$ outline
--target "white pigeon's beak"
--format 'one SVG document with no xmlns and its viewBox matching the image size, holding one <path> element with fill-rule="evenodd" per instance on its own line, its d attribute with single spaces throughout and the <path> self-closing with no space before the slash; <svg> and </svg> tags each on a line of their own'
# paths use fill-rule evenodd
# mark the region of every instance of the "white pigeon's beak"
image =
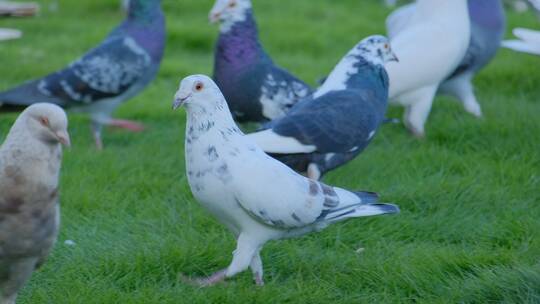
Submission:
<svg viewBox="0 0 540 304">
<path fill-rule="evenodd" d="M 182 96 L 180 93 L 180 92 L 175 95 L 175 99 L 172 106 L 173 110 L 176 110 L 184 105 L 191 96 L 191 94 Z"/>
<path fill-rule="evenodd" d="M 392 59 L 391 57 L 390 61 L 394 61 L 399 63 L 399 59 L 396 54 L 392 51 Z"/>
<path fill-rule="evenodd" d="M 71 142 L 69 134 L 67 131 L 60 131 L 55 134 L 59 142 L 66 147 L 69 148 L 71 147 Z"/>
</svg>

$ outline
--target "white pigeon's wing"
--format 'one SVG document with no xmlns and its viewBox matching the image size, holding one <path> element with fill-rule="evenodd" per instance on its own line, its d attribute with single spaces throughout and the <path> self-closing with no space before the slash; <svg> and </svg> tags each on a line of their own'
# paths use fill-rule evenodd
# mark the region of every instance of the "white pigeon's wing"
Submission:
<svg viewBox="0 0 540 304">
<path fill-rule="evenodd" d="M 521 40 L 509 40 L 503 41 L 502 46 L 516 51 L 521 52 L 527 53 L 535 55 L 540 55 L 540 31 L 538 31 L 522 28 L 517 28 L 513 30 L 514 35 Z"/>
<path fill-rule="evenodd" d="M 292 154 L 305 153 L 313 153 L 317 148 L 313 145 L 307 145 L 303 144 L 296 139 L 292 137 L 288 137 L 282 136 L 276 133 L 271 129 L 253 133 L 245 136 L 251 140 L 268 153 Z"/>
<path fill-rule="evenodd" d="M 513 34 L 517 37 L 533 45 L 539 46 L 540 48 L 540 31 L 533 30 L 524 28 L 516 28 L 513 30 Z"/>
<path fill-rule="evenodd" d="M 406 28 L 411 20 L 416 8 L 416 3 L 412 3 L 403 6 L 397 9 L 393 12 L 387 17 L 386 22 L 387 34 L 390 39 L 397 36 L 402 30 Z"/>
<path fill-rule="evenodd" d="M 529 54 L 536 55 L 540 55 L 540 48 L 537 46 L 532 45 L 524 41 L 520 40 L 507 40 L 502 42 L 502 46 L 509 49 L 519 52 L 527 53 Z"/>
<path fill-rule="evenodd" d="M 252 150 L 245 153 L 245 157 L 241 154 L 233 160 L 229 170 L 236 170 L 231 175 L 237 177 L 245 177 L 232 180 L 230 186 L 234 192 L 236 201 L 242 209 L 258 221 L 270 226 L 282 229 L 289 229 L 305 227 L 320 221 L 330 221 L 340 217 L 361 205 L 375 203 L 378 196 L 374 193 L 362 192 L 356 193 L 337 188 L 331 187 L 322 183 L 308 179 L 296 173 L 286 166 L 270 157 L 254 146 Z M 362 209 L 356 216 L 366 216 L 372 214 Z"/>
</svg>

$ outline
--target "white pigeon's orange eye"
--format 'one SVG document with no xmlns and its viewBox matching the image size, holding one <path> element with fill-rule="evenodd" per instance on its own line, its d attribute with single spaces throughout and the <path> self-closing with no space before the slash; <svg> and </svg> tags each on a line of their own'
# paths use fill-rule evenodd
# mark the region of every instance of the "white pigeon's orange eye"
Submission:
<svg viewBox="0 0 540 304">
<path fill-rule="evenodd" d="M 40 118 L 39 116 L 39 121 L 43 126 L 48 127 L 49 127 L 49 119 L 47 117 L 41 116 Z"/>
<path fill-rule="evenodd" d="M 199 92 L 203 90 L 204 86 L 202 82 L 198 82 L 197 84 L 196 82 L 194 89 L 195 87 L 195 90 Z"/>
<path fill-rule="evenodd" d="M 385 49 L 389 49 L 389 45 L 387 44 L 385 44 L 384 47 Z"/>
<path fill-rule="evenodd" d="M 229 7 L 231 8 L 233 8 L 237 5 L 236 1 L 232 1 L 229 3 Z"/>
</svg>

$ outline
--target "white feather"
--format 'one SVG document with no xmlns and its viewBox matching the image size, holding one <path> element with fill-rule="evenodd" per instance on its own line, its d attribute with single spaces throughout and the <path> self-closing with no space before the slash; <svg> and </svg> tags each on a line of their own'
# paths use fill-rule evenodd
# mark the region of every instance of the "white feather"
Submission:
<svg viewBox="0 0 540 304">
<path fill-rule="evenodd" d="M 246 137 L 254 142 L 267 153 L 288 154 L 307 153 L 311 153 L 315 151 L 316 147 L 312 145 L 305 145 L 300 142 L 294 138 L 290 137 L 285 137 L 278 134 L 269 129 L 264 131 L 254 133 L 246 135 Z"/>
<path fill-rule="evenodd" d="M 527 53 L 535 55 L 540 55 L 540 31 L 538 31 L 522 28 L 517 28 L 513 30 L 514 35 L 520 39 L 515 40 L 511 40 L 503 41 L 502 46 L 516 51 L 521 52 Z"/>
</svg>

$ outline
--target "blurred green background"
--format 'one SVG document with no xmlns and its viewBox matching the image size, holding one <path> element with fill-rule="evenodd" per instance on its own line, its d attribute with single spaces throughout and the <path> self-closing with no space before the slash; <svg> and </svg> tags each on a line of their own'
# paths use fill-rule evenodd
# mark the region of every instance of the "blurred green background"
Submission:
<svg viewBox="0 0 540 304">
<path fill-rule="evenodd" d="M 398 203 L 403 211 L 399 216 L 352 220 L 300 239 L 268 243 L 262 252 L 267 286 L 256 288 L 248 271 L 217 287 L 202 289 L 184 285 L 177 274 L 204 275 L 227 266 L 236 245 L 232 236 L 193 200 L 185 177 L 183 151 L 185 113 L 169 110 L 180 79 L 192 73 L 211 73 L 217 27 L 206 22 L 213 0 L 162 0 L 168 23 L 168 45 L 159 78 L 141 95 L 120 107 L 117 117 L 140 120 L 149 128 L 142 135 L 107 129 L 104 135 L 105 151 L 96 153 L 86 116 L 70 115 L 70 132 L 75 146 L 65 153 L 62 177 L 62 229 L 58 244 L 45 267 L 35 274 L 20 296 L 21 303 L 540 303 L 540 58 L 502 50 L 493 63 L 476 78 L 478 96 L 486 117 L 480 121 L 465 113 L 456 101 L 438 97 L 427 125 L 427 139 L 413 139 L 401 125 L 384 125 L 369 148 L 350 164 L 327 175 L 325 182 L 343 187 L 381 192 L 382 200 Z M 367 35 L 384 33 L 384 20 L 390 11 L 378 0 L 253 0 L 262 43 L 276 62 L 313 85 L 356 43 Z M 21 40 L 0 43 L 0 91 L 28 79 L 42 76 L 68 64 L 96 44 L 124 17 L 117 0 L 59 0 L 59 12 L 50 12 L 44 0 L 42 15 L 28 19 L 0 19 L 0 27 L 12 27 L 25 31 Z M 532 13 L 518 14 L 509 11 L 509 29 L 518 26 L 540 28 L 540 23 Z M 17 115 L 0 115 L 0 138 L 4 137 Z M 390 108 L 389 117 L 401 117 L 402 108 Z M 65 240 L 74 240 L 75 246 L 64 245 Z"/>
</svg>

